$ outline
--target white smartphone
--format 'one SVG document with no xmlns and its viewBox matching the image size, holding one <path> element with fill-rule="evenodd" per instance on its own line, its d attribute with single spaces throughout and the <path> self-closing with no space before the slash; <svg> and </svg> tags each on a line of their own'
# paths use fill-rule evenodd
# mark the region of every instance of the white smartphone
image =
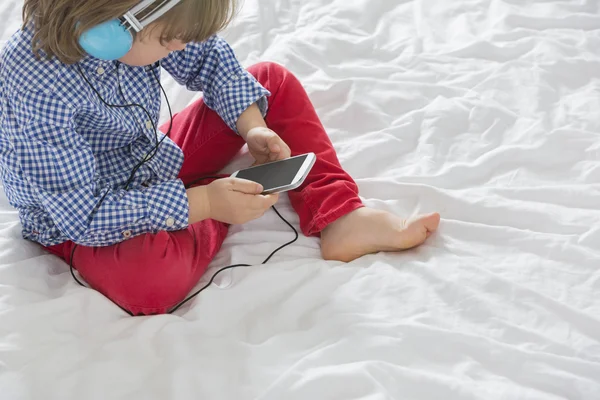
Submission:
<svg viewBox="0 0 600 400">
<path fill-rule="evenodd" d="M 279 193 L 293 190 L 301 186 L 310 171 L 314 165 L 316 160 L 316 155 L 313 153 L 308 153 L 283 160 L 260 165 L 237 171 L 230 176 L 253 181 L 259 183 L 263 186 L 263 194 Z"/>
</svg>

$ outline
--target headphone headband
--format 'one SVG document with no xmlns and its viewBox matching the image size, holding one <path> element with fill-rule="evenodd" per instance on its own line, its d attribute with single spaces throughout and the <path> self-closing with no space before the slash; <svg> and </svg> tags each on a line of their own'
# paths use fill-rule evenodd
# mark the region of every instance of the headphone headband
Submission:
<svg viewBox="0 0 600 400">
<path fill-rule="evenodd" d="M 132 29 L 137 32 L 139 32 L 165 14 L 182 1 L 180 0 L 143 0 L 131 9 L 124 15 L 122 17 L 129 26 L 128 29 Z M 150 13 L 138 20 L 137 16 L 158 1 L 161 3 Z"/>
</svg>

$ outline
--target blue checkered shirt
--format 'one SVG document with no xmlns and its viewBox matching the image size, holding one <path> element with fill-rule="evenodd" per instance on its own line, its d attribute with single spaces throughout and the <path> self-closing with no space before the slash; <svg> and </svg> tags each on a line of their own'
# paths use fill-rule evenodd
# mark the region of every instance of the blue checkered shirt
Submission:
<svg viewBox="0 0 600 400">
<path fill-rule="evenodd" d="M 82 72 L 107 103 L 112 104 L 136 103 L 144 106 L 151 115 L 151 120 L 140 108 L 107 108 L 78 72 L 77 65 L 65 65 L 56 60 L 37 60 L 31 50 L 32 33 L 27 29 L 14 34 L 0 54 L 0 177 L 10 203 L 19 210 L 24 238 L 49 246 L 71 240 L 84 246 L 108 246 L 143 233 L 180 230 L 187 227 L 189 210 L 185 186 L 177 177 L 183 162 L 183 152 L 169 137 L 163 141 L 156 156 L 140 168 L 127 190 L 125 185 L 133 168 L 154 149 L 157 135 L 160 141 L 164 135 L 152 128 L 157 125 L 161 102 L 160 87 L 153 74 L 160 75 L 160 68 L 132 67 L 87 57 L 79 63 Z M 194 91 L 202 91 L 206 105 L 217 112 L 233 130 L 240 115 L 250 105 L 257 102 L 265 115 L 268 92 L 248 73 L 242 68 L 228 44 L 216 35 L 205 42 L 189 44 L 184 51 L 173 52 L 160 64 L 179 83 Z"/>
</svg>

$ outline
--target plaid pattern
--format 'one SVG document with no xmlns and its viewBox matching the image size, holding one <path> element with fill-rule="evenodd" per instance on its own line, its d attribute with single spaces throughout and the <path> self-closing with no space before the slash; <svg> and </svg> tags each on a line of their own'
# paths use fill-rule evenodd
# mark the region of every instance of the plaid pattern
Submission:
<svg viewBox="0 0 600 400">
<path fill-rule="evenodd" d="M 140 168 L 127 191 L 124 187 L 134 166 L 154 149 L 157 134 L 159 140 L 165 135 L 152 129 L 157 125 L 161 101 L 160 88 L 153 74 L 160 75 L 160 68 L 131 67 L 88 57 L 79 63 L 81 70 L 105 101 L 111 104 L 142 104 L 152 116 L 152 122 L 140 108 L 107 108 L 80 75 L 76 66 L 65 65 L 56 60 L 37 60 L 31 50 L 32 33 L 26 29 L 13 35 L 0 55 L 0 177 L 10 203 L 19 210 L 24 238 L 49 246 L 71 240 L 84 246 L 108 246 L 143 233 L 179 230 L 187 227 L 188 203 L 184 185 L 177 177 L 183 162 L 183 153 L 174 142 L 166 137 L 155 157 Z M 266 114 L 268 92 L 242 68 L 228 44 L 216 36 L 203 43 L 192 43 L 183 51 L 173 53 L 161 62 L 162 67 L 188 89 L 203 92 L 206 104 L 217 112 L 234 131 L 239 114 L 256 101 Z"/>
</svg>

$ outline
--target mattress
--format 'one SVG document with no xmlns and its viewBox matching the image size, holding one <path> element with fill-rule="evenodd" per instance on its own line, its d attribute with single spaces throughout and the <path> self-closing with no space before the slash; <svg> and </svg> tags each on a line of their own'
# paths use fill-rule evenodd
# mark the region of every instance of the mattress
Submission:
<svg viewBox="0 0 600 400">
<path fill-rule="evenodd" d="M 246 67 L 261 60 L 283 63 L 302 80 L 346 168 L 357 181 L 365 204 L 405 216 L 439 210 L 443 218 L 439 231 L 423 247 L 404 253 L 370 255 L 348 264 L 320 260 L 319 239 L 302 237 L 263 267 L 258 264 L 276 247 L 294 236 L 273 212 L 247 225 L 233 227 L 211 270 L 239 261 L 256 265 L 227 274 L 174 315 L 130 318 L 97 292 L 76 285 L 62 261 L 21 238 L 18 216 L 0 194 L 0 400 L 44 399 L 304 399 L 600 399 L 600 3 L 592 0 L 376 0 L 247 0 L 232 26 L 224 34 Z M 19 27 L 21 0 L 3 0 L 0 4 L 0 45 Z M 167 93 L 177 111 L 201 95 L 185 91 L 165 75 Z M 285 197 L 278 208 L 297 227 L 298 220 Z M 248 164 L 249 156 L 242 151 L 230 168 Z"/>
</svg>

